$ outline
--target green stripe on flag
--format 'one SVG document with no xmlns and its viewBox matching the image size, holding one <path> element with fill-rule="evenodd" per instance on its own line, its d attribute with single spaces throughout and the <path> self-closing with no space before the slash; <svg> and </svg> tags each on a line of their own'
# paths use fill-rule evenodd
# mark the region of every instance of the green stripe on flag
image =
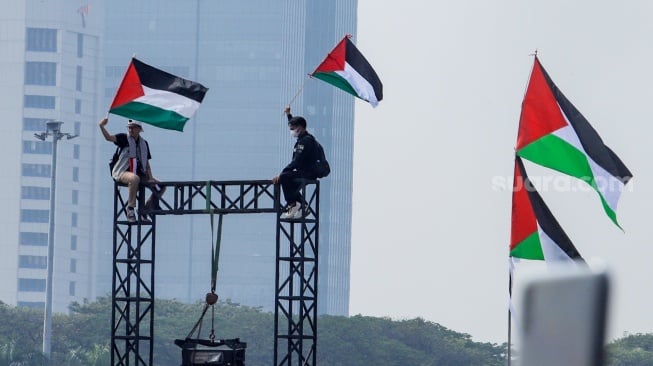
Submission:
<svg viewBox="0 0 653 366">
<path fill-rule="evenodd" d="M 358 93 L 354 90 L 347 80 L 343 78 L 335 72 L 329 73 L 317 73 L 313 74 L 314 77 L 319 79 L 345 91 L 353 96 L 358 97 Z"/>
<path fill-rule="evenodd" d="M 510 256 L 524 259 L 537 260 L 545 260 L 544 255 L 541 246 L 538 231 L 535 231 L 525 239 L 512 250 L 510 252 Z"/>
<path fill-rule="evenodd" d="M 587 159 L 586 155 L 564 140 L 557 136 L 552 134 L 548 134 L 518 150 L 517 154 L 521 157 L 538 164 L 572 176 L 582 180 L 594 187 L 593 173 Z"/>
<path fill-rule="evenodd" d="M 155 107 L 151 105 L 137 102 L 131 102 L 110 110 L 110 113 L 150 124 L 161 128 L 180 131 L 183 131 L 184 126 L 188 118 L 185 117 L 175 112 Z"/>
<path fill-rule="evenodd" d="M 606 213 L 615 224 L 620 227 L 616 219 L 616 213 L 609 205 L 602 193 L 598 187 L 592 170 L 587 157 L 585 153 L 579 150 L 574 146 L 563 139 L 553 134 L 548 134 L 518 150 L 517 155 L 532 162 L 574 177 L 580 179 L 588 184 L 597 192 Z"/>
</svg>

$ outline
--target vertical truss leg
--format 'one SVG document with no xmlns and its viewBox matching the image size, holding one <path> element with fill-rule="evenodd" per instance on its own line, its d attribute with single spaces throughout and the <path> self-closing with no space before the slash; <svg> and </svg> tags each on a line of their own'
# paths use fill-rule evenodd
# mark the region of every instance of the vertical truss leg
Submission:
<svg viewBox="0 0 653 366">
<path fill-rule="evenodd" d="M 306 181 L 302 188 L 302 194 L 305 204 L 304 210 L 305 214 L 302 219 L 286 220 L 281 218 L 281 212 L 277 213 L 277 233 L 275 291 L 275 341 L 274 350 L 275 366 L 316 366 L 317 322 L 318 259 L 319 215 L 319 181 Z"/>
<path fill-rule="evenodd" d="M 112 310 L 111 349 L 111 364 L 115 366 L 122 365 L 151 366 L 153 361 L 154 279 L 155 236 L 156 216 L 152 217 L 151 223 L 129 223 L 124 215 L 127 201 L 122 197 L 119 184 L 114 184 L 113 251 Z M 142 188 L 138 195 L 143 196 L 144 191 Z"/>
</svg>

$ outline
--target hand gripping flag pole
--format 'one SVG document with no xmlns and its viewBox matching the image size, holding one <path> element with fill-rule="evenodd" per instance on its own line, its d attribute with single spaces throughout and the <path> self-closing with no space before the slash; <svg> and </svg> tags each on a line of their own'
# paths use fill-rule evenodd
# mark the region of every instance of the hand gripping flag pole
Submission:
<svg viewBox="0 0 653 366">
<path fill-rule="evenodd" d="M 351 41 L 352 36 L 347 33 L 342 39 L 309 76 L 323 81 L 352 95 L 368 102 L 375 108 L 383 97 L 383 86 L 377 74 L 370 64 L 362 54 Z M 303 90 L 306 80 L 306 78 L 299 89 L 289 102 L 289 107 L 292 103 Z"/>
</svg>

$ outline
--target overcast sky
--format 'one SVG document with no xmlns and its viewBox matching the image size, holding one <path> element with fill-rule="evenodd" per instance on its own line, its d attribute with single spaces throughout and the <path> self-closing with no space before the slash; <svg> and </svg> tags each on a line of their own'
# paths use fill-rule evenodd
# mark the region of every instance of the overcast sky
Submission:
<svg viewBox="0 0 653 366">
<path fill-rule="evenodd" d="M 607 145 L 617 153 L 635 176 L 622 196 L 617 213 L 623 232 L 609 221 L 595 193 L 577 183 L 558 180 L 539 192 L 585 259 L 603 261 L 609 266 L 613 281 L 609 336 L 653 332 L 653 244 L 650 239 L 653 176 L 649 161 L 653 151 L 650 107 L 653 103 L 653 21 L 653 2 L 646 0 L 616 2 L 600 0 L 498 1 L 469 0 L 457 1 L 408 0 L 393 2 L 359 0 L 357 46 L 377 71 L 384 85 L 384 99 L 376 109 L 362 101 L 356 101 L 351 292 L 350 313 L 404 319 L 418 316 L 472 336 L 475 341 L 507 342 L 508 249 L 510 234 L 511 196 L 514 150 L 521 104 L 533 61 L 530 55 L 537 49 L 541 63 L 561 90 L 591 123 Z M 554 178 L 560 174 L 527 164 L 529 175 Z"/>
</svg>

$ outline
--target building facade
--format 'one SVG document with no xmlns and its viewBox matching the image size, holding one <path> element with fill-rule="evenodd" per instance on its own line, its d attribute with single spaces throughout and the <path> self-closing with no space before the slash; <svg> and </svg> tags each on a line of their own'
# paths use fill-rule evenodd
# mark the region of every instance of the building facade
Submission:
<svg viewBox="0 0 653 366">
<path fill-rule="evenodd" d="M 3 236 L 0 260 L 0 301 L 13 305 L 43 307 L 45 295 L 52 147 L 52 138 L 40 142 L 33 134 L 45 131 L 46 120 L 63 121 L 62 131 L 80 136 L 58 143 L 53 311 L 65 312 L 69 303 L 111 294 L 113 184 L 106 165 L 115 148 L 100 135 L 96 122 L 105 115 L 131 57 L 180 76 L 195 80 L 210 88 L 197 114 L 189 121 L 183 133 L 145 126 L 143 136 L 150 141 L 154 174 L 163 181 L 271 179 L 290 161 L 293 145 L 282 110 L 292 100 L 292 112 L 306 116 L 310 130 L 325 147 L 333 172 L 321 182 L 319 313 L 348 315 L 354 108 L 354 98 L 330 85 L 306 77 L 345 34 L 356 35 L 356 0 L 320 2 L 251 0 L 246 2 L 153 0 L 96 2 L 53 0 L 31 0 L 6 3 L 0 15 L 0 94 L 0 109 L 6 122 L 1 124 L 7 161 L 0 182 L 0 196 L 5 212 L 0 223 Z M 272 310 L 274 306 L 275 217 L 263 215 L 225 217 L 218 290 L 221 299 Z M 211 234 L 208 216 L 174 217 L 158 217 L 157 233 L 156 296 L 190 302 L 200 301 L 210 288 L 210 262 Z M 111 115 L 107 129 L 112 133 L 125 132 L 126 119 Z"/>
<path fill-rule="evenodd" d="M 0 79 L 0 109 L 5 120 L 1 126 L 6 163 L 0 182 L 1 201 L 4 207 L 0 230 L 3 234 L 0 262 L 0 300 L 11 305 L 44 308 L 46 285 L 53 145 L 52 136 L 41 142 L 33 134 L 46 131 L 46 120 L 63 121 L 62 131 L 79 136 L 69 141 L 61 140 L 58 145 L 53 280 L 53 311 L 64 312 L 71 302 L 93 298 L 95 285 L 92 267 L 96 256 L 92 238 L 95 211 L 94 200 L 96 183 L 95 164 L 97 135 L 93 127 L 98 111 L 102 65 L 102 49 L 103 15 L 101 5 L 91 12 L 76 2 L 29 0 L 4 4 L 0 17 L 0 69 L 3 75 Z"/>
</svg>

